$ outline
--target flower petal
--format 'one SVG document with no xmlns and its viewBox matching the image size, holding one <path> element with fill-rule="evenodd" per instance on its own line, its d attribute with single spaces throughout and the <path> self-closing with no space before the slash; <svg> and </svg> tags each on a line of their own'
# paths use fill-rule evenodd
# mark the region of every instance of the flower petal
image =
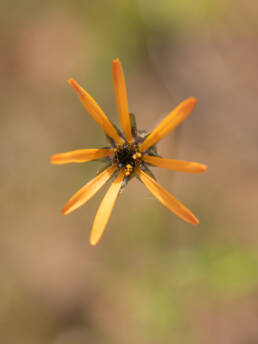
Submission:
<svg viewBox="0 0 258 344">
<path fill-rule="evenodd" d="M 121 169 L 116 178 L 109 188 L 102 201 L 95 217 L 90 236 L 90 244 L 95 246 L 100 239 L 103 233 L 109 219 L 111 215 L 113 208 L 118 196 L 123 182 L 124 176 L 124 171 L 122 170 Z"/>
<path fill-rule="evenodd" d="M 79 96 L 82 103 L 86 109 L 92 117 L 109 136 L 115 140 L 118 144 L 122 144 L 123 142 L 121 138 L 118 134 L 117 131 L 112 124 L 108 118 L 93 98 L 72 78 L 68 80 L 68 82 L 75 90 Z"/>
<path fill-rule="evenodd" d="M 56 164 L 58 165 L 70 163 L 78 163 L 90 161 L 109 156 L 113 153 L 113 149 L 79 149 L 81 150 L 76 150 L 68 152 L 56 154 L 51 156 L 51 160 L 50 160 L 52 164 Z"/>
<path fill-rule="evenodd" d="M 182 204 L 166 190 L 147 174 L 138 168 L 137 167 L 136 172 L 137 174 L 141 180 L 153 195 L 165 206 L 171 211 L 186 221 L 191 223 L 194 224 L 198 224 L 199 222 L 197 218 Z"/>
<path fill-rule="evenodd" d="M 125 80 L 123 70 L 120 62 L 118 58 L 114 60 L 113 59 L 112 67 L 113 79 L 115 94 L 117 105 L 119 115 L 122 127 L 127 141 L 130 142 L 132 141 L 132 134 L 131 125 L 128 107 L 127 93 Z"/>
<path fill-rule="evenodd" d="M 113 165 L 108 168 L 98 175 L 92 180 L 85 185 L 71 197 L 62 210 L 62 214 L 66 215 L 77 209 L 85 203 L 96 194 L 99 189 L 105 184 L 112 175 L 116 169 L 116 165 Z"/>
<path fill-rule="evenodd" d="M 171 170 L 180 171 L 178 172 L 197 173 L 202 173 L 206 171 L 207 167 L 206 165 L 195 162 L 182 161 L 182 160 L 167 159 L 153 156 L 145 155 L 144 157 L 143 155 L 143 160 L 150 164 L 154 165 Z"/>
<path fill-rule="evenodd" d="M 146 151 L 147 149 L 155 144 L 166 135 L 183 121 L 190 113 L 194 107 L 196 103 L 196 99 L 192 97 L 187 99 L 178 105 L 171 113 L 167 115 L 163 121 L 156 127 L 146 139 L 138 148 L 142 151 Z"/>
</svg>

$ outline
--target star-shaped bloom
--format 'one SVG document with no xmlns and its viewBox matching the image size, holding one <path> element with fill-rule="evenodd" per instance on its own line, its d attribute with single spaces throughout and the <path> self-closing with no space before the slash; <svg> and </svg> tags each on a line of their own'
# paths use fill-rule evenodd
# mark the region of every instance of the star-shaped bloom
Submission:
<svg viewBox="0 0 258 344">
<path fill-rule="evenodd" d="M 169 113 L 159 125 L 149 134 L 143 131 L 138 131 L 136 125 L 134 114 L 129 113 L 126 86 L 123 71 L 119 59 L 115 59 L 112 65 L 112 69 L 116 101 L 123 133 L 115 126 L 114 126 L 93 98 L 73 79 L 67 80 L 77 93 L 83 105 L 91 116 L 105 132 L 111 147 L 106 148 L 82 149 L 53 155 L 50 162 L 58 165 L 70 163 L 78 163 L 91 161 L 100 159 L 107 164 L 106 168 L 101 172 L 92 180 L 85 185 L 71 197 L 62 210 L 63 214 L 67 215 L 84 204 L 95 195 L 110 178 L 114 179 L 100 205 L 94 220 L 90 236 L 90 241 L 91 245 L 96 245 L 103 233 L 109 219 L 115 203 L 123 187 L 135 176 L 139 179 L 158 200 L 172 212 L 184 220 L 195 225 L 199 223 L 198 219 L 194 216 L 192 212 L 188 209 L 158 183 L 148 166 L 157 166 L 171 170 L 192 173 L 201 173 L 205 171 L 207 167 L 199 163 L 163 158 L 157 153 L 156 144 L 172 130 L 176 128 L 190 113 L 193 109 L 196 103 L 196 99 L 192 97 L 185 100 Z"/>
</svg>

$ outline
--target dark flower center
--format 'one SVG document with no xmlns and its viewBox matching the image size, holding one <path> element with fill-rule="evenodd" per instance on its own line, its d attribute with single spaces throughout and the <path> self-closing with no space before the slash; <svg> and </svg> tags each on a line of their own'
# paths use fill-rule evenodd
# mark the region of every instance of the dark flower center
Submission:
<svg viewBox="0 0 258 344">
<path fill-rule="evenodd" d="M 142 162 L 142 155 L 138 150 L 138 148 L 136 144 L 131 144 L 125 143 L 121 146 L 115 150 L 114 158 L 114 162 L 118 165 L 118 169 L 124 168 L 126 176 L 129 176 L 133 171 L 136 166 L 140 166 Z"/>
<path fill-rule="evenodd" d="M 135 148 L 126 144 L 124 144 L 122 148 L 119 148 L 116 154 L 117 160 L 118 160 L 118 164 L 122 167 L 126 167 L 127 164 L 131 164 L 133 166 L 135 165 L 135 161 L 133 158 L 133 156 L 136 152 Z"/>
</svg>

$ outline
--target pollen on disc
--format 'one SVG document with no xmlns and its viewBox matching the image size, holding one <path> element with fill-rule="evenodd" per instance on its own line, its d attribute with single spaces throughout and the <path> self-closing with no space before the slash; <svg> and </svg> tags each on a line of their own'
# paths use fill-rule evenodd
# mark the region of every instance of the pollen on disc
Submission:
<svg viewBox="0 0 258 344">
<path fill-rule="evenodd" d="M 119 147 L 116 151 L 114 149 L 114 161 L 112 162 L 116 163 L 119 169 L 124 168 L 125 170 L 125 175 L 128 176 L 133 172 L 135 167 L 141 165 L 142 161 L 141 159 L 140 159 L 142 155 L 137 151 L 137 145 L 135 144 L 125 143 L 124 145 Z"/>
</svg>

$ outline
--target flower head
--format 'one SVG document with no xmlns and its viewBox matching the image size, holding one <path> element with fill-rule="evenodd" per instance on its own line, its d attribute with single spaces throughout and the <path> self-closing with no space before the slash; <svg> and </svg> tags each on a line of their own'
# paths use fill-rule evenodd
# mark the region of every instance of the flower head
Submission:
<svg viewBox="0 0 258 344">
<path fill-rule="evenodd" d="M 198 173 L 204 172 L 207 167 L 200 163 L 161 158 L 157 153 L 156 144 L 166 135 L 177 126 L 190 114 L 196 103 L 196 98 L 189 98 L 182 102 L 171 112 L 164 119 L 150 134 L 137 130 L 134 114 L 129 113 L 128 106 L 126 86 L 123 71 L 119 59 L 115 59 L 112 65 L 112 69 L 116 101 L 123 132 L 114 126 L 93 98 L 73 79 L 67 80 L 77 93 L 83 105 L 92 117 L 104 131 L 110 143 L 110 147 L 106 148 L 82 149 L 64 153 L 56 154 L 51 157 L 51 163 L 56 164 L 78 163 L 102 159 L 107 165 L 105 169 L 73 195 L 63 208 L 62 213 L 66 215 L 77 209 L 93 197 L 110 178 L 113 177 L 113 181 L 102 201 L 95 217 L 92 228 L 90 238 L 90 243 L 95 246 L 101 237 L 109 219 L 115 203 L 122 188 L 135 176 L 144 184 L 147 188 L 161 203 L 178 216 L 188 222 L 195 224 L 199 223 L 198 219 L 182 204 L 159 184 L 158 184 L 149 167 L 150 165 L 159 166 L 164 168 L 183 172 Z"/>
</svg>

